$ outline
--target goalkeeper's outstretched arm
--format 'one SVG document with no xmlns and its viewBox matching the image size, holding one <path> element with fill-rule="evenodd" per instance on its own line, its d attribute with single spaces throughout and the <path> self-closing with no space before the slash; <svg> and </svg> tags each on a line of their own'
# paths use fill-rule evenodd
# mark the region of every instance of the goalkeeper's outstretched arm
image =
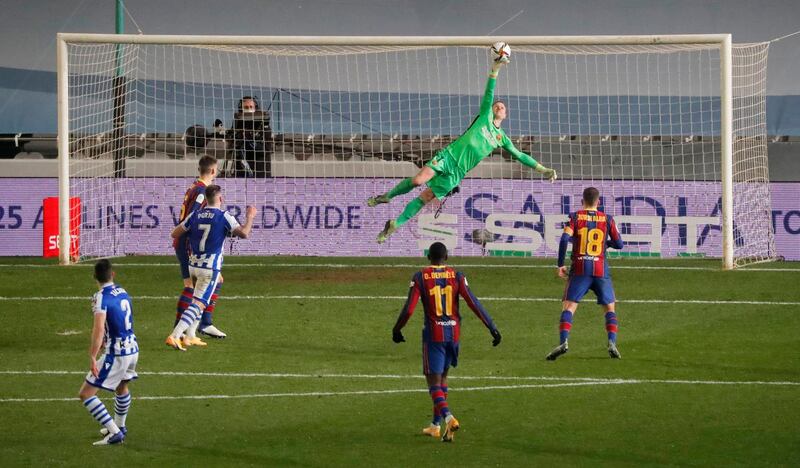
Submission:
<svg viewBox="0 0 800 468">
<path fill-rule="evenodd" d="M 518 161 L 522 164 L 533 169 L 537 172 L 541 174 L 553 183 L 557 178 L 557 174 L 555 170 L 546 167 L 538 162 L 533 158 L 525 153 L 518 150 L 507 136 L 505 136 L 502 143 L 502 147 L 511 154 L 512 158 Z"/>
<path fill-rule="evenodd" d="M 487 114 L 491 112 L 494 101 L 494 92 L 497 78 L 500 68 L 508 62 L 494 62 L 491 69 L 488 77 L 484 95 L 482 99 L 479 111 L 481 115 Z"/>
</svg>

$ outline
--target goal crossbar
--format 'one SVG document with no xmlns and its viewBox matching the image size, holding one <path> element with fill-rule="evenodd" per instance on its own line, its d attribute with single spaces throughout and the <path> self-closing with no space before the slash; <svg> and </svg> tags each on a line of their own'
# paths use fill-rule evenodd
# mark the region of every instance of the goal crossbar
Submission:
<svg viewBox="0 0 800 468">
<path fill-rule="evenodd" d="M 503 41 L 517 45 L 646 45 L 673 44 L 720 44 L 731 38 L 730 34 L 643 35 L 567 36 L 225 36 L 203 35 L 149 35 L 58 33 L 58 40 L 73 43 L 155 44 L 198 45 L 302 45 L 329 46 L 355 45 L 374 46 L 485 46 L 494 42 Z"/>
</svg>

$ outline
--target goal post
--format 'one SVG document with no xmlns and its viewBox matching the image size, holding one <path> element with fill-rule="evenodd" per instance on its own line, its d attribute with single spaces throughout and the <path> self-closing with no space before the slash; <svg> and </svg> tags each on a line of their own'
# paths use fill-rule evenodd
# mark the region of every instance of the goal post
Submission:
<svg viewBox="0 0 800 468">
<path fill-rule="evenodd" d="M 272 119 L 269 173 L 247 177 L 225 165 L 221 185 L 237 210 L 251 203 L 263 208 L 260 218 L 264 240 L 238 244 L 237 253 L 326 255 L 412 255 L 438 236 L 462 255 L 498 254 L 554 256 L 552 237 L 567 210 L 579 204 L 579 187 L 595 183 L 608 198 L 606 211 L 616 216 L 633 242 L 633 256 L 721 256 L 724 269 L 776 257 L 769 213 L 769 189 L 766 162 L 765 72 L 768 44 L 733 45 L 729 34 L 641 36 L 367 37 L 58 34 L 57 39 L 60 227 L 60 263 L 69 264 L 69 195 L 85 197 L 81 234 L 81 258 L 171 252 L 155 235 L 167 236 L 184 186 L 196 175 L 192 165 L 201 154 L 212 154 L 234 165 L 241 150 L 235 139 L 214 134 L 211 122 L 218 118 L 230 123 L 231 102 L 244 95 L 258 95 Z M 387 249 L 367 244 L 388 216 L 396 216 L 413 195 L 396 199 L 389 209 L 369 212 L 358 203 L 412 174 L 438 150 L 463 132 L 476 112 L 489 64 L 488 46 L 499 39 L 512 45 L 512 62 L 498 80 L 498 96 L 511 102 L 506 132 L 515 144 L 562 176 L 555 185 L 545 184 L 536 174 L 498 154 L 487 159 L 465 178 L 461 192 L 436 217 L 428 207 Z M 152 223 L 144 229 L 129 221 L 148 209 Z M 121 96 L 114 95 L 117 72 L 129 84 Z M 464 208 L 457 216 L 448 211 L 457 202 Z M 118 154 L 129 162 L 119 174 Z M 189 127 L 202 127 L 199 142 Z M 115 111 L 121 102 L 124 109 L 118 119 Z"/>
<path fill-rule="evenodd" d="M 722 206 L 721 213 L 723 269 L 734 269 L 733 202 L 733 139 L 732 122 L 733 118 L 732 79 L 732 65 L 731 34 L 723 35 L 720 45 L 720 88 L 721 160 L 721 179 L 722 191 L 721 202 Z"/>
</svg>

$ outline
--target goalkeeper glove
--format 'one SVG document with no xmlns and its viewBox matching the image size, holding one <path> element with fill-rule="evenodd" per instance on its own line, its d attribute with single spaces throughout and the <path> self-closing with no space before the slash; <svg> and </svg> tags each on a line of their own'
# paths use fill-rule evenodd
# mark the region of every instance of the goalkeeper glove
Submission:
<svg viewBox="0 0 800 468">
<path fill-rule="evenodd" d="M 502 337 L 499 331 L 500 330 L 495 329 L 490 331 L 493 338 L 492 345 L 496 347 L 497 346 L 499 345 L 502 339 Z"/>
<path fill-rule="evenodd" d="M 557 172 L 553 169 L 547 168 L 542 165 L 538 165 L 535 170 L 546 178 L 552 183 L 557 179 Z"/>
<path fill-rule="evenodd" d="M 394 331 L 393 329 L 392 338 L 392 339 L 394 343 L 398 343 L 405 342 L 406 341 L 401 331 Z"/>
</svg>

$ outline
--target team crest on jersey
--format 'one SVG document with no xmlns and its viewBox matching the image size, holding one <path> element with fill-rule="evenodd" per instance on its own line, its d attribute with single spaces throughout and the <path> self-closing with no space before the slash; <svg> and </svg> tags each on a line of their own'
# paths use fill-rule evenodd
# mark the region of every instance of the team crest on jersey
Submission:
<svg viewBox="0 0 800 468">
<path fill-rule="evenodd" d="M 498 134 L 497 136 L 496 134 L 496 138 L 498 142 L 502 141 L 502 136 Z"/>
</svg>

